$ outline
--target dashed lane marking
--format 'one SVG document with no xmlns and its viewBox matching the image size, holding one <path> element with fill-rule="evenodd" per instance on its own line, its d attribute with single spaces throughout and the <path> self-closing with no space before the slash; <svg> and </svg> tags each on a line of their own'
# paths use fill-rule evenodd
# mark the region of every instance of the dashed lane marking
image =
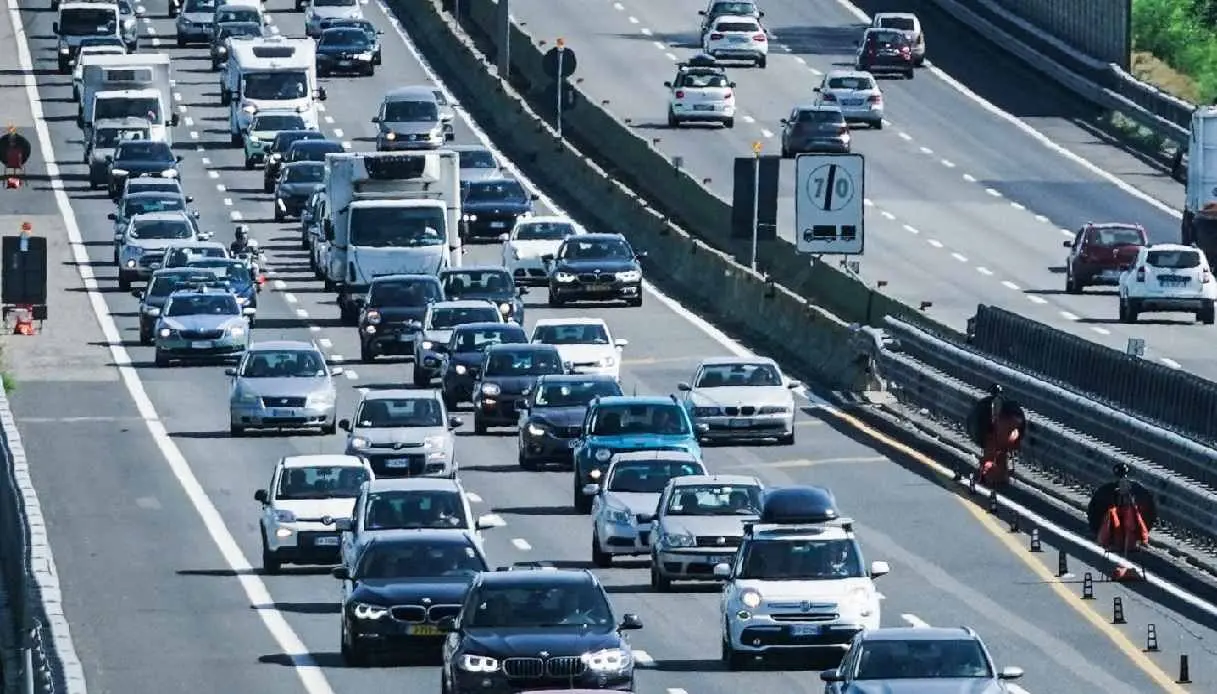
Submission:
<svg viewBox="0 0 1217 694">
<path fill-rule="evenodd" d="M 1060 311 L 1060 316 L 1068 321 L 1077 321 L 1080 319 L 1077 315 L 1067 311 Z"/>
<path fill-rule="evenodd" d="M 935 239 L 927 239 L 927 243 L 936 248 L 943 248 L 943 243 Z"/>
<path fill-rule="evenodd" d="M 328 338 L 319 338 L 318 343 L 320 347 L 327 350 L 332 348 L 332 341 Z"/>
<path fill-rule="evenodd" d="M 950 255 L 955 259 L 960 262 L 964 262 L 964 263 L 968 262 L 967 257 L 957 252 L 954 252 Z"/>
<path fill-rule="evenodd" d="M 296 314 L 298 318 L 307 319 L 309 314 L 306 310 L 302 309 L 297 309 Z"/>
<path fill-rule="evenodd" d="M 654 659 L 646 650 L 634 650 L 633 653 L 636 664 L 642 667 L 653 667 L 655 663 Z"/>
<path fill-rule="evenodd" d="M 980 274 L 988 276 L 992 276 L 993 272 L 987 268 L 979 265 L 976 269 Z"/>
<path fill-rule="evenodd" d="M 1032 302 L 1041 305 L 1046 304 L 1047 300 L 1039 296 L 1032 295 L 1028 295 L 1027 298 Z"/>
<path fill-rule="evenodd" d="M 901 619 L 912 627 L 915 628 L 930 628 L 929 624 L 913 614 L 905 613 L 901 615 Z"/>
<path fill-rule="evenodd" d="M 483 503 L 483 498 L 475 492 L 468 492 L 467 490 L 466 495 L 471 503 Z"/>
<path fill-rule="evenodd" d="M 292 304 L 297 303 L 297 298 L 294 294 L 288 293 L 284 293 L 283 298 L 287 303 Z"/>
<path fill-rule="evenodd" d="M 1002 281 L 1002 285 L 1014 291 L 1019 291 L 1020 287 L 1016 284 L 1010 281 L 1005 280 Z"/>
<path fill-rule="evenodd" d="M 528 551 L 532 549 L 532 547 L 527 541 L 522 538 L 513 538 L 511 541 L 512 545 L 518 550 L 523 551 Z"/>
</svg>

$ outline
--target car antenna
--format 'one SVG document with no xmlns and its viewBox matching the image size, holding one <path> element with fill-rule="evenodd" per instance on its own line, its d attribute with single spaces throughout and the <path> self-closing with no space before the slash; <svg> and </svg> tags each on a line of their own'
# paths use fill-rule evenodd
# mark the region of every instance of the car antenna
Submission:
<svg viewBox="0 0 1217 694">
<path fill-rule="evenodd" d="M 637 392 L 637 383 L 636 381 L 634 385 L 633 383 L 633 396 L 637 398 L 638 393 Z"/>
</svg>

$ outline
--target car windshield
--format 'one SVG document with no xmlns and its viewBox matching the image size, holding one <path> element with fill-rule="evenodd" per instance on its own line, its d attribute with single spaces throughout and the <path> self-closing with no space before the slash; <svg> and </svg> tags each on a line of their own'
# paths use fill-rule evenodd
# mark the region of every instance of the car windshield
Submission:
<svg viewBox="0 0 1217 694">
<path fill-rule="evenodd" d="M 678 86 L 695 89 L 708 88 L 726 88 L 728 85 L 728 81 L 725 75 L 719 72 L 705 71 L 699 72 L 685 72 L 681 79 Z"/>
<path fill-rule="evenodd" d="M 434 122 L 439 120 L 438 104 L 433 101 L 417 100 L 400 100 L 386 102 L 382 121 L 392 123 L 415 122 Z"/>
<path fill-rule="evenodd" d="M 252 283 L 252 275 L 248 267 L 239 260 L 217 259 L 197 259 L 188 262 L 188 266 L 207 269 L 216 277 L 241 285 Z"/>
<path fill-rule="evenodd" d="M 327 373 L 325 362 L 320 352 L 309 350 L 257 350 L 249 354 L 240 372 L 242 378 L 287 378 L 291 377 L 308 378 L 323 378 Z"/>
<path fill-rule="evenodd" d="M 623 239 L 598 239 L 594 240 L 568 239 L 562 246 L 557 257 L 566 260 L 632 259 L 634 255 L 633 251 Z"/>
<path fill-rule="evenodd" d="M 710 13 L 712 15 L 748 16 L 757 14 L 757 8 L 755 4 L 748 2 L 723 2 L 714 4 Z"/>
<path fill-rule="evenodd" d="M 756 516 L 760 513 L 762 492 L 760 487 L 755 485 L 712 485 L 682 486 L 670 497 L 665 513 L 674 516 Z"/>
<path fill-rule="evenodd" d="M 434 398 L 420 397 L 418 398 L 377 398 L 363 401 L 355 418 L 355 427 L 361 428 L 444 427 L 442 406 Z"/>
<path fill-rule="evenodd" d="M 77 7 L 61 11 L 59 21 L 59 36 L 78 36 L 113 35 L 117 29 L 117 13 L 113 7 Z"/>
<path fill-rule="evenodd" d="M 860 91 L 871 90 L 875 88 L 875 83 L 871 78 L 862 76 L 845 76 L 841 77 L 833 77 L 828 80 L 826 85 L 829 90 L 849 90 Z"/>
<path fill-rule="evenodd" d="M 576 230 L 572 224 L 561 222 L 532 222 L 519 225 L 514 238 L 521 241 L 560 241 L 576 234 Z"/>
<path fill-rule="evenodd" d="M 356 6 L 356 0 L 312 0 L 312 5 L 315 7 L 352 7 Z"/>
<path fill-rule="evenodd" d="M 574 344 L 610 345 L 610 338 L 604 325 L 598 324 L 577 324 L 555 324 L 537 325 L 533 335 L 533 342 L 555 345 Z"/>
<path fill-rule="evenodd" d="M 128 196 L 143 193 L 171 193 L 183 198 L 179 181 L 171 179 L 129 179 L 125 189 L 125 194 Z"/>
<path fill-rule="evenodd" d="M 482 353 L 489 347 L 498 344 L 527 344 L 527 338 L 521 329 L 514 325 L 504 324 L 500 327 L 469 329 L 458 329 L 454 334 L 452 351 L 460 353 Z"/>
<path fill-rule="evenodd" d="M 860 578 L 866 575 L 856 543 L 850 539 L 754 539 L 746 544 L 740 562 L 739 579 L 778 581 L 838 580 L 844 578 Z"/>
<path fill-rule="evenodd" d="M 294 165 L 286 168 L 286 172 L 284 182 L 289 183 L 322 183 L 324 174 L 324 166 L 310 162 Z"/>
<path fill-rule="evenodd" d="M 510 202 L 524 202 L 528 201 L 528 196 L 520 183 L 514 181 L 474 182 L 465 184 L 464 198 L 465 202 L 491 202 L 495 201 Z"/>
<path fill-rule="evenodd" d="M 261 36 L 263 32 L 259 26 L 254 24 L 241 22 L 243 23 L 231 23 L 222 28 L 219 37 L 221 41 L 226 38 L 237 36 L 240 37 L 256 37 Z"/>
<path fill-rule="evenodd" d="M 567 581 L 562 581 L 556 585 L 545 586 L 532 583 L 525 585 L 483 586 L 462 617 L 462 627 L 472 628 L 595 626 L 605 627 L 613 625 L 613 615 L 603 591 L 590 581 L 573 584 Z"/>
<path fill-rule="evenodd" d="M 398 490 L 368 493 L 365 511 L 364 530 L 417 529 L 448 529 L 469 527 L 469 522 L 459 493 L 451 490 L 430 489 L 426 490 Z"/>
<path fill-rule="evenodd" d="M 326 153 L 341 153 L 343 150 L 340 143 L 329 141 L 316 143 L 312 142 L 302 146 L 289 146 L 288 162 L 307 161 L 324 162 Z M 313 138 L 306 138 L 307 141 Z"/>
<path fill-rule="evenodd" d="M 441 289 L 436 281 L 428 280 L 384 280 L 374 281 L 370 289 L 368 302 L 370 307 L 420 307 L 443 299 Z"/>
<path fill-rule="evenodd" d="M 230 294 L 216 294 L 214 295 L 189 295 L 170 298 L 166 311 L 166 316 L 173 317 L 200 315 L 240 315 L 240 309 L 234 296 Z"/>
<path fill-rule="evenodd" d="M 869 639 L 864 641 L 858 661 L 858 670 L 854 679 L 861 680 L 936 679 L 993 678 L 993 672 L 989 661 L 979 642 L 972 639 Z"/>
<path fill-rule="evenodd" d="M 534 406 L 538 408 L 546 408 L 587 407 L 595 397 L 622 395 L 621 387 L 617 381 L 608 379 L 603 380 L 573 381 L 567 381 L 547 383 L 543 382 L 539 385 L 535 397 Z"/>
<path fill-rule="evenodd" d="M 215 20 L 215 24 L 261 22 L 257 10 L 250 8 L 239 7 L 237 8 L 227 8 L 220 10 Z"/>
<path fill-rule="evenodd" d="M 143 220 L 136 218 L 128 232 L 129 238 L 146 240 L 159 239 L 183 239 L 192 237 L 192 228 L 186 220 Z"/>
<path fill-rule="evenodd" d="M 276 500 L 297 500 L 343 498 L 354 499 L 359 493 L 361 485 L 371 477 L 363 467 L 341 466 L 316 466 L 310 467 L 286 468 L 281 475 L 278 489 L 275 496 Z"/>
<path fill-rule="evenodd" d="M 490 305 L 483 307 L 439 308 L 432 310 L 428 315 L 426 328 L 440 330 L 453 328 L 459 325 L 478 322 L 501 322 L 501 315 L 497 307 Z"/>
<path fill-rule="evenodd" d="M 843 126 L 845 122 L 843 115 L 840 111 L 827 109 L 808 109 L 806 110 L 800 110 L 797 115 L 797 124 L 801 125 L 822 126 Z"/>
<path fill-rule="evenodd" d="M 217 0 L 187 0 L 184 6 L 184 12 L 189 13 L 202 12 L 206 11 L 211 13 L 217 6 Z"/>
<path fill-rule="evenodd" d="M 149 128 L 99 128 L 96 132 L 94 142 L 96 148 L 113 148 L 118 147 L 120 143 L 135 140 L 149 140 Z"/>
<path fill-rule="evenodd" d="M 118 55 L 125 54 L 126 50 L 125 46 L 120 38 L 115 36 L 82 37 L 80 45 L 82 55 Z"/>
<path fill-rule="evenodd" d="M 212 277 L 208 274 L 179 273 L 165 276 L 154 276 L 147 289 L 147 295 L 153 297 L 167 297 L 175 290 L 180 287 L 192 284 L 210 281 Z"/>
<path fill-rule="evenodd" d="M 126 96 L 95 99 L 94 104 L 94 122 L 107 119 L 138 118 L 147 120 L 153 123 L 161 123 L 161 109 L 160 100 L 155 97 L 140 97 Z M 157 143 L 164 145 L 167 151 L 169 147 L 163 143 Z"/>
<path fill-rule="evenodd" d="M 882 48 L 899 48 L 905 45 L 903 34 L 895 31 L 876 31 L 870 33 L 868 44 L 873 47 Z"/>
<path fill-rule="evenodd" d="M 756 386 L 779 386 L 784 385 L 781 376 L 773 365 L 765 363 L 753 363 L 751 364 L 736 364 L 706 365 L 702 367 L 695 384 L 695 388 L 702 388 Z"/>
<path fill-rule="evenodd" d="M 324 136 L 320 132 L 300 131 L 283 131 L 276 134 L 271 146 L 272 151 L 279 152 L 285 152 L 290 149 L 292 144 L 299 141 L 304 141 L 308 139 L 319 139 Z"/>
<path fill-rule="evenodd" d="M 275 132 L 285 130 L 290 130 L 303 129 L 305 125 L 303 118 L 297 115 L 277 114 L 272 115 L 264 115 L 255 117 L 249 129 L 254 132 L 264 132 L 268 131 Z"/>
<path fill-rule="evenodd" d="M 469 544 L 449 541 L 435 542 L 423 540 L 372 543 L 364 553 L 356 573 L 359 578 L 365 580 L 448 577 L 472 577 L 478 573 L 489 569 L 479 553 Z"/>
<path fill-rule="evenodd" d="M 614 465 L 609 477 L 607 489 L 611 492 L 632 493 L 650 493 L 657 494 L 662 492 L 668 481 L 674 477 L 706 474 L 705 468 L 694 462 L 657 461 L 622 462 Z"/>
<path fill-rule="evenodd" d="M 483 149 L 471 149 L 469 150 L 460 150 L 458 154 L 459 158 L 459 167 L 463 169 L 497 169 L 498 165 L 493 155 L 490 151 Z"/>
<path fill-rule="evenodd" d="M 269 100 L 287 100 L 303 98 L 309 94 L 308 75 L 306 71 L 276 71 L 272 72 L 249 73 L 244 76 L 242 96 L 250 99 Z M 302 127 L 302 123 L 298 122 L 286 130 Z"/>
<path fill-rule="evenodd" d="M 1198 267 L 1201 262 L 1200 253 L 1195 250 L 1158 250 L 1148 252 L 1146 262 L 1155 268 L 1168 269 L 1188 269 Z"/>
<path fill-rule="evenodd" d="M 532 376 L 564 373 L 564 368 L 560 357 L 556 351 L 548 349 L 543 350 L 531 349 L 507 349 L 491 353 L 483 375 L 504 377 L 521 376 Z"/>
<path fill-rule="evenodd" d="M 226 253 L 222 247 L 214 246 L 192 246 L 172 248 L 168 251 L 166 257 L 166 267 L 173 267 L 184 266 L 193 260 L 207 258 L 226 258 Z"/>
<path fill-rule="evenodd" d="M 370 41 L 367 32 L 361 29 L 355 28 L 337 28 L 327 30 L 322 35 L 318 45 L 327 46 L 352 46 L 362 48 L 370 46 Z"/>
<path fill-rule="evenodd" d="M 1087 242 L 1096 244 L 1105 247 L 1110 247 L 1128 245 L 1145 245 L 1144 233 L 1139 228 L 1123 227 L 1106 227 L 1093 229 L 1088 233 Z"/>
<path fill-rule="evenodd" d="M 688 435 L 690 430 L 682 409 L 674 403 L 669 404 L 652 404 L 604 405 L 597 409 L 592 428 L 593 435 L 608 436 L 618 436 L 632 434 Z"/>
<path fill-rule="evenodd" d="M 173 152 L 166 143 L 142 140 L 122 142 L 118 147 L 115 156 L 115 160 L 144 161 L 160 162 L 170 167 L 175 162 Z"/>
<path fill-rule="evenodd" d="M 128 197 L 124 202 L 121 217 L 130 218 L 136 215 L 170 211 L 180 211 L 185 209 L 185 202 L 182 197 L 174 195 L 165 195 L 163 196 L 136 196 Z"/>
<path fill-rule="evenodd" d="M 903 31 L 914 31 L 916 27 L 914 19 L 907 17 L 884 17 L 880 19 L 878 26 L 887 29 L 893 29 Z"/>
<path fill-rule="evenodd" d="M 721 22 L 716 25 L 714 31 L 719 33 L 742 32 L 754 33 L 760 31 L 759 25 L 754 22 Z"/>
<path fill-rule="evenodd" d="M 350 245 L 368 247 L 391 247 L 403 248 L 440 246 L 446 241 L 443 230 L 447 227 L 444 208 L 421 207 L 371 206 L 353 208 L 350 213 Z"/>
<path fill-rule="evenodd" d="M 450 299 L 459 299 L 466 296 L 481 295 L 500 297 L 515 294 L 514 280 L 508 271 L 499 269 L 489 270 L 471 270 L 447 271 L 442 274 L 441 279 L 445 295 Z"/>
</svg>

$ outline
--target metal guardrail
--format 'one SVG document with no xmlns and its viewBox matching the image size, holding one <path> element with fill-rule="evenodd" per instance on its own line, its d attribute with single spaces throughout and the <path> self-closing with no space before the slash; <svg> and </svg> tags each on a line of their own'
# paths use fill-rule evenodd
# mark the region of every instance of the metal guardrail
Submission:
<svg viewBox="0 0 1217 694">
<path fill-rule="evenodd" d="M 1008 367 L 896 319 L 887 318 L 885 330 L 892 343 L 873 353 L 877 374 L 899 401 L 925 412 L 963 432 L 968 416 L 989 385 L 999 383 L 1029 411 L 1029 434 L 1019 456 L 1023 462 L 1092 488 L 1111 480 L 1112 466 L 1123 461 L 1136 468 L 1138 481 L 1155 493 L 1161 518 L 1178 534 L 1211 544 L 1217 537 L 1217 492 L 1163 461 L 1162 455 L 1135 453 L 1129 445 L 1156 446 L 1159 454 L 1170 453 L 1171 441 L 1196 455 L 1206 453 L 1216 459 L 1217 452 L 1167 432 L 1155 437 L 1148 425 L 1064 389 Z M 1175 458 L 1186 458 L 1185 451 L 1175 451 Z"/>
</svg>

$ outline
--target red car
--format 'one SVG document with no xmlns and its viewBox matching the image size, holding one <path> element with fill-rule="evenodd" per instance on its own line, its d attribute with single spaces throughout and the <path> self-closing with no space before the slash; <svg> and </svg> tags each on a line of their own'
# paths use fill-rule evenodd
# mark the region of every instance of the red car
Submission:
<svg viewBox="0 0 1217 694">
<path fill-rule="evenodd" d="M 1066 273 L 1065 292 L 1078 295 L 1087 286 L 1102 285 L 1117 286 L 1121 272 L 1132 265 L 1141 247 L 1148 245 L 1147 233 L 1140 225 L 1123 223 L 1088 223 L 1078 230 L 1074 241 L 1065 241 L 1063 246 L 1072 250 L 1066 260 Z"/>
</svg>

